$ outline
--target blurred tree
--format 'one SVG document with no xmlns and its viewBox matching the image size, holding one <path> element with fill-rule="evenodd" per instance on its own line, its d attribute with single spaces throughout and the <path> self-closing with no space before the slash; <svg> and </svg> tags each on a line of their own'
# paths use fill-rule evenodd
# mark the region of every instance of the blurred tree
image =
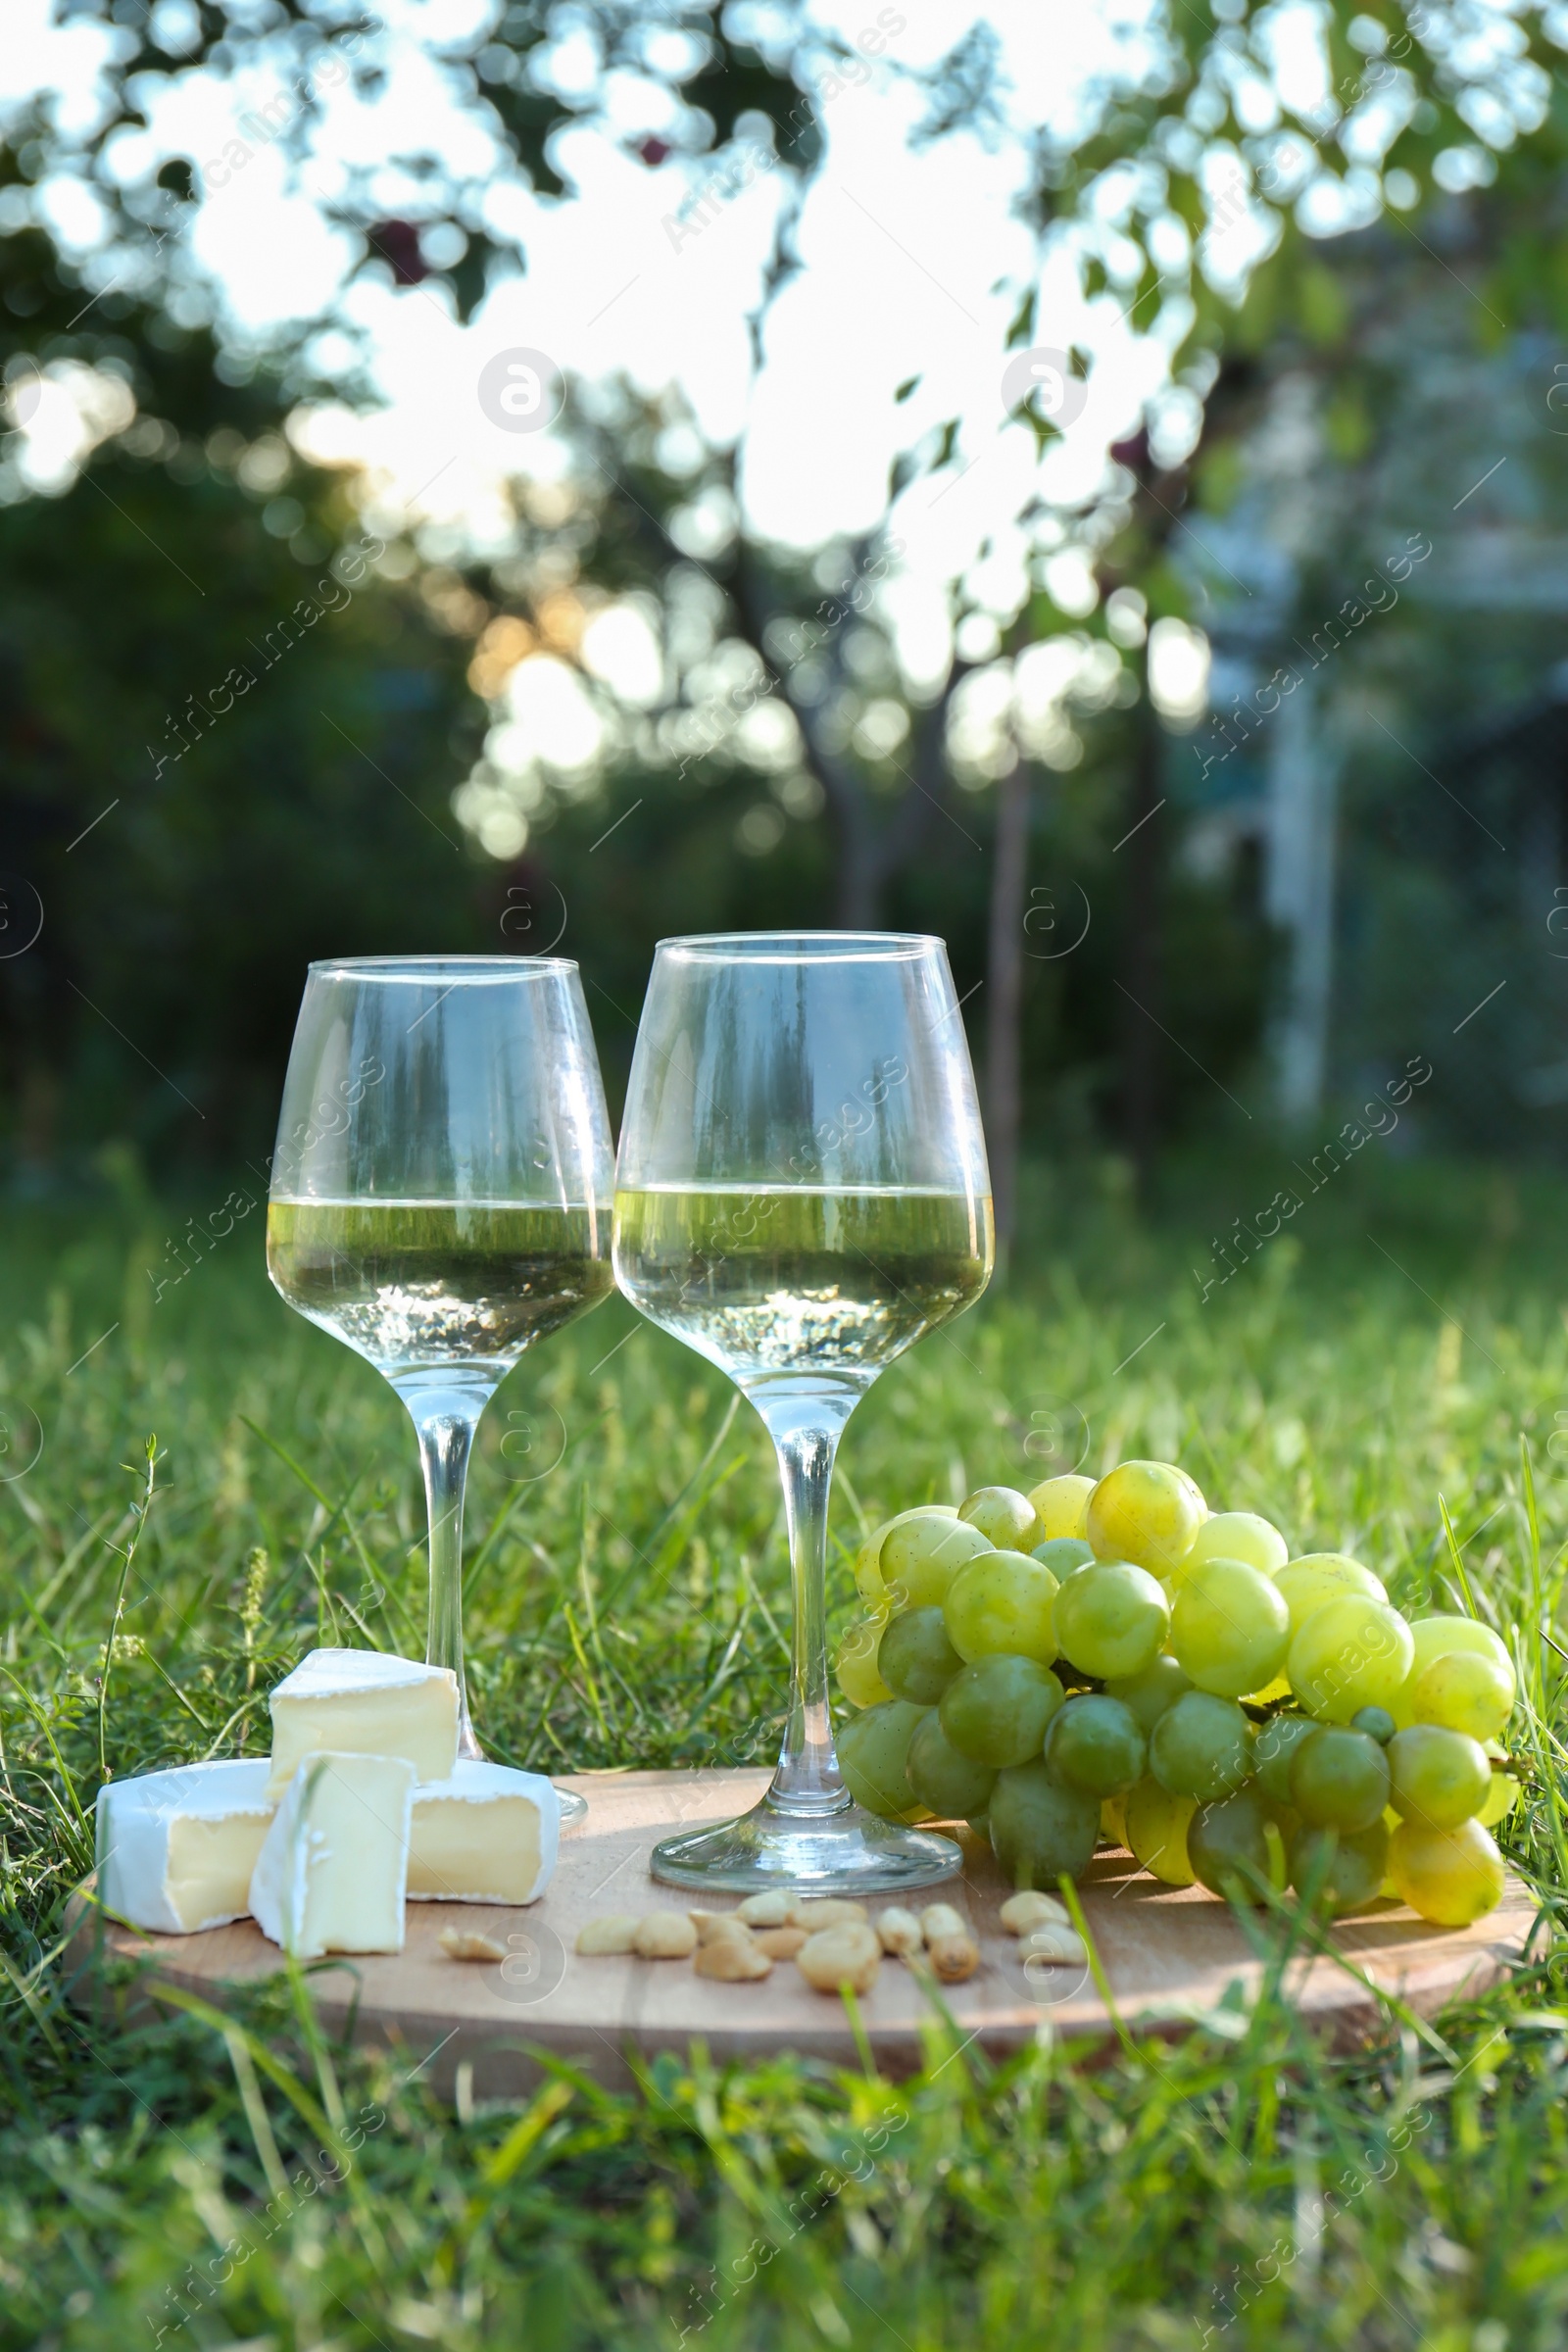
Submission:
<svg viewBox="0 0 1568 2352">
<path fill-rule="evenodd" d="M 1075 516 L 1075 540 L 1100 584 L 1138 594 L 1151 619 L 1200 613 L 1207 586 L 1203 565 L 1170 560 L 1202 506 L 1223 507 L 1235 483 L 1240 453 L 1281 377 L 1304 368 L 1338 389 L 1341 427 L 1364 412 L 1366 327 L 1339 287 L 1341 270 L 1362 271 L 1357 249 L 1377 222 L 1418 262 L 1437 258 L 1405 216 L 1436 213 L 1446 245 L 1468 195 L 1504 176 L 1493 217 L 1517 220 L 1497 240 L 1515 322 L 1539 306 L 1541 287 L 1561 284 L 1561 249 L 1547 257 L 1545 187 L 1560 185 L 1566 122 L 1556 66 L 1568 29 L 1560 9 L 1333 5 L 1297 24 L 1315 56 L 1284 40 L 1279 11 L 1233 0 L 1227 5 L 1155 12 L 1155 56 L 1101 96 L 1093 127 L 1038 142 L 1031 199 L 1044 253 L 1065 245 L 1079 259 L 1086 290 L 1104 289 L 1169 352 L 1169 383 L 1148 406 L 1144 430 L 1111 452 L 1105 480 Z M 1160 912 L 1168 888 L 1170 776 L 1146 672 L 1124 813 L 1127 859 L 1122 911 L 1123 1133 L 1144 1181 L 1150 1174 L 1168 1070 Z M 1053 413 L 1070 397 L 1069 355 L 1041 351 Z M 1028 289 L 1010 340 L 1027 350 L 1039 332 L 1035 293 Z M 1004 1039 L 992 1060 L 1005 1071 L 1016 1053 Z"/>
<path fill-rule="evenodd" d="M 1481 1150 L 1563 1147 L 1568 1090 L 1561 1050 L 1568 997 L 1554 895 L 1568 878 L 1561 629 L 1568 603 L 1568 467 L 1557 407 L 1564 289 L 1548 269 L 1521 277 L 1510 265 L 1517 237 L 1545 257 L 1552 209 L 1526 151 L 1504 162 L 1493 188 L 1454 201 L 1430 223 L 1431 251 L 1375 227 L 1341 248 L 1332 287 L 1309 325 L 1277 328 L 1258 360 L 1262 421 L 1236 449 L 1210 507 L 1226 510 L 1227 552 L 1254 544 L 1289 559 L 1290 589 L 1261 629 L 1233 587 L 1207 613 L 1217 645 L 1250 650 L 1231 669 L 1240 697 L 1193 740 L 1198 760 L 1260 789 L 1296 702 L 1314 694 L 1314 757 L 1340 770 L 1332 1084 L 1360 1093 L 1421 1052 L 1440 1068 L 1443 1084 L 1412 1105 L 1408 1128 Z"/>
<path fill-rule="evenodd" d="M 1003 860 L 1028 839 L 1019 759 L 1057 776 L 1103 759 L 1133 783 L 1102 829 L 1105 891 L 1121 911 L 1123 996 L 1164 1004 L 1157 941 L 1173 897 L 1157 811 L 1160 747 L 1143 651 L 1106 619 L 1111 583 L 1153 620 L 1193 609 L 1195 581 L 1168 559 L 1246 421 L 1247 401 L 1223 405 L 1272 323 L 1323 308 L 1325 238 L 1487 180 L 1493 157 L 1531 135 L 1554 156 L 1552 10 L 1333 5 L 1317 11 L 1293 60 L 1280 48 L 1277 9 L 1161 6 L 1059 138 L 1018 118 L 983 25 L 925 74 L 925 140 L 970 133 L 1013 141 L 1030 166 L 1024 205 L 1046 250 L 1067 249 L 1085 285 L 1136 320 L 1171 357 L 1129 466 L 1113 456 L 1090 498 L 1072 512 L 1038 496 L 1023 519 L 1037 529 L 1032 592 L 1015 614 L 980 612 L 954 584 L 954 654 L 935 691 L 906 677 L 876 586 L 910 478 L 967 464 L 957 419 L 926 438 L 895 474 L 885 527 L 808 565 L 749 540 L 734 498 L 741 453 L 704 450 L 676 465 L 660 456 L 661 419 L 616 397 L 580 406 L 567 425 L 585 461 L 555 521 L 520 511 L 516 560 L 446 581 L 447 612 L 485 620 L 469 672 L 494 720 L 459 797 L 463 824 L 501 865 L 610 813 L 584 808 L 585 770 L 548 773 L 517 740 L 518 673 L 554 662 L 598 716 L 606 769 L 630 790 L 617 851 L 582 873 L 570 919 L 580 923 L 634 840 L 643 803 L 687 844 L 680 897 L 757 903 L 763 865 L 820 806 L 833 824 L 839 920 L 879 921 L 905 904 L 991 905 L 997 1100 L 1017 1089 L 1017 958 L 1002 935 L 1020 900 L 1015 874 L 970 891 L 945 851 L 979 858 L 993 785 L 1004 784 Z M 465 318 L 519 257 L 498 193 L 511 181 L 560 192 L 566 133 L 587 124 L 657 167 L 676 159 L 698 188 L 736 142 L 770 140 L 786 196 L 763 309 L 797 267 L 792 224 L 822 149 L 816 85 L 856 54 L 799 7 L 691 7 L 655 24 L 626 0 L 586 0 L 566 17 L 512 6 L 438 46 L 437 69 L 483 134 L 485 163 L 457 176 L 417 151 L 397 159 L 417 197 L 393 220 L 367 177 L 352 177 L 327 210 L 359 237 L 360 266 L 450 292 Z M 103 206 L 112 228 L 86 275 L 107 304 L 112 276 L 149 306 L 215 176 L 212 158 L 159 160 L 143 134 L 158 93 L 194 74 L 269 68 L 278 84 L 266 134 L 303 168 L 328 92 L 349 77 L 373 96 L 386 74 L 381 26 L 327 0 L 160 7 L 72 0 L 71 12 L 113 27 L 104 117 L 75 139 L 56 126 L 19 149 L 26 177 L 73 172 Z M 646 628 L 663 662 L 663 684 L 642 703 L 618 704 L 593 660 L 591 625 L 607 600 Z M 1062 365 L 1017 407 L 1049 461 L 1065 382 L 1088 362 L 1042 346 L 1037 280 L 1022 287 L 1011 346 Z M 1167 1095 L 1154 1033 L 1129 1018 L 1123 1041 L 1124 1130 L 1142 1152 Z M 779 901 L 822 891 L 824 860 L 804 842 L 779 873 Z M 1096 610 L 1064 611 L 1048 586 L 1063 554 L 1079 555 Z M 1143 819 L 1130 859 L 1108 863 L 1128 823 Z M 423 604 L 393 597 L 386 608 L 422 626 Z M 1536 256 L 1514 246 L 1509 265 L 1522 284 Z"/>
<path fill-rule="evenodd" d="M 41 228 L 0 232 L 0 353 L 14 414 L 33 426 L 26 450 L 58 458 L 52 477 L 28 476 L 19 434 L 0 465 L 0 851 L 16 937 L 43 922 L 26 952 L 0 956 L 0 1081 L 23 1173 L 57 1174 L 60 1152 L 120 1131 L 167 1159 L 266 1150 L 277 1076 L 309 956 L 384 944 L 483 944 L 478 877 L 441 784 L 450 732 L 467 702 L 449 611 L 387 568 L 396 555 L 353 510 L 343 478 L 303 463 L 282 430 L 288 402 L 275 376 L 225 383 L 210 332 L 180 326 L 164 306 L 115 291 L 90 304 Z M 15 157 L 0 149 L 0 195 L 17 184 Z"/>
</svg>

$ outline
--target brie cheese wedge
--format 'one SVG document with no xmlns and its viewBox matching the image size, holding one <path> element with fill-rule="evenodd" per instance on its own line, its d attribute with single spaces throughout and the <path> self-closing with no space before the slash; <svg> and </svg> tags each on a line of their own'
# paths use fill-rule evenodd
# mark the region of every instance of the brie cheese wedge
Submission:
<svg viewBox="0 0 1568 2352">
<path fill-rule="evenodd" d="M 292 1955 L 309 1960 L 330 1952 L 363 1953 L 401 1951 L 404 1939 L 404 1909 L 413 1798 L 416 1781 L 415 1767 L 404 1757 L 325 1751 L 306 1758 L 289 1784 L 258 1855 L 249 1889 L 250 1909 L 263 1933 Z"/>
<path fill-rule="evenodd" d="M 449 1779 L 457 1759 L 459 1705 L 457 1678 L 450 1668 L 436 1667 L 372 1650 L 322 1648 L 309 1652 L 270 1696 L 273 1742 L 268 1793 L 279 1798 L 304 1757 L 324 1752 L 372 1754 L 406 1759 L 421 1782 Z"/>
<path fill-rule="evenodd" d="M 223 1760 L 169 1769 L 103 1785 L 96 1799 L 97 1892 L 105 1909 L 138 1927 L 168 1934 L 190 1934 L 226 1924 L 248 1913 L 250 1878 L 276 1807 L 267 1791 L 270 1768 L 265 1758 Z"/>
<path fill-rule="evenodd" d="M 560 1799 L 549 1779 L 486 1761 L 459 1759 L 449 1779 L 416 1788 L 414 1802 L 407 1888 L 409 1900 L 445 1900 L 526 1904 L 543 1894 L 555 1868 L 559 1842 Z"/>
</svg>

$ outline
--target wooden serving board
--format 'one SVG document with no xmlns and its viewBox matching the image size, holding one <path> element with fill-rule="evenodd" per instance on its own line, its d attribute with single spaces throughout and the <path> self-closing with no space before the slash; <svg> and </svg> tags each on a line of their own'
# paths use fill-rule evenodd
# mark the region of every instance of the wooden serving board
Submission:
<svg viewBox="0 0 1568 2352">
<path fill-rule="evenodd" d="M 352 2025 L 356 2038 L 395 2042 L 445 2090 L 465 2069 L 464 2096 L 510 2097 L 539 2080 L 538 2049 L 568 2060 L 617 2087 L 630 2081 L 628 2053 L 683 2052 L 699 2039 L 717 2063 L 793 2051 L 846 2066 L 859 2063 L 843 2003 L 812 1991 L 791 1962 L 759 1983 L 728 1984 L 696 1978 L 690 1962 L 578 1956 L 572 1947 L 582 1921 L 609 1913 L 679 1908 L 702 1899 L 649 1879 L 651 1847 L 674 1830 L 727 1817 L 757 1801 L 769 1777 L 762 1771 L 595 1774 L 562 1782 L 587 1796 L 588 1817 L 565 1836 L 548 1894 L 529 1908 L 411 1902 L 402 1953 L 314 1963 L 310 1979 L 328 2029 Z M 1237 1984 L 1250 1997 L 1266 1969 L 1229 1908 L 1199 1888 L 1167 1889 L 1139 1870 L 1128 1854 L 1102 1851 L 1081 1889 L 1087 1917 L 1123 2023 L 1147 2031 L 1180 2033 Z M 942 1996 L 960 2034 L 995 2055 L 1026 2045 L 1045 2027 L 1064 2036 L 1109 2037 L 1115 2027 L 1087 1971 L 1069 1966 L 1026 1971 L 997 1916 L 1008 1889 L 992 1856 L 968 1839 L 961 1877 L 912 1899 L 955 1901 L 979 1931 L 981 1969 Z M 1494 1983 L 1522 1946 L 1536 1912 L 1524 1889 L 1511 1881 L 1501 1907 L 1468 1931 L 1440 1931 L 1393 1902 L 1336 1926 L 1335 1944 L 1363 1976 L 1424 2014 Z M 211 1999 L 278 1971 L 282 1957 L 250 1920 L 183 1938 L 96 1926 L 89 1912 L 72 1947 L 74 1994 L 85 2004 L 97 1998 L 94 1953 L 148 1960 L 159 1979 Z M 894 2075 L 918 2068 L 931 2000 L 903 1962 L 888 1960 L 860 2010 L 880 2065 Z M 1298 2008 L 1342 2044 L 1366 2033 L 1379 2012 L 1374 1993 L 1331 1957 L 1293 1961 L 1285 1984 Z M 509 1953 L 503 1962 L 453 1962 L 439 1948 L 446 1928 L 475 1928 Z M 727 1908 L 738 1898 L 715 1894 L 707 1907 Z M 1279 1931 L 1260 1922 L 1263 1942 Z"/>
</svg>

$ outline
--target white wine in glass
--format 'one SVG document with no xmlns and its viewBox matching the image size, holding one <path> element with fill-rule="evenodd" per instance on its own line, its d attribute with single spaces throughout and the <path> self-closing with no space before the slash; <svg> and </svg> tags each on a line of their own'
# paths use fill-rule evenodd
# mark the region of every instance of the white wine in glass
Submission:
<svg viewBox="0 0 1568 2352">
<path fill-rule="evenodd" d="M 970 1303 L 984 1286 L 991 1253 L 990 1201 L 937 1189 L 830 1189 L 800 1186 L 773 1190 L 671 1187 L 617 1192 L 615 1256 L 643 1313 L 704 1353 L 741 1383 L 761 1369 L 796 1371 L 808 1363 L 849 1378 L 871 1376 L 927 1331 Z"/>
<path fill-rule="evenodd" d="M 654 1874 L 679 1886 L 755 1889 L 784 1884 L 853 1894 L 933 1884 L 960 1866 L 952 1840 L 871 1816 L 854 1804 L 836 1762 L 829 1708 L 825 1615 L 826 1513 L 836 1443 L 855 1405 L 889 1361 L 978 1298 L 991 1274 L 994 1242 L 989 1179 L 967 1050 L 942 942 L 924 937 L 849 933 L 757 934 L 664 941 L 659 948 L 634 1057 L 616 1177 L 614 1257 L 618 1286 L 642 1312 L 722 1368 L 756 1407 L 775 1442 L 791 1541 L 795 1618 L 791 1707 L 775 1778 L 760 1805 L 738 1821 L 666 1840 L 654 1849 Z"/>
<path fill-rule="evenodd" d="M 603 1210 L 586 1206 L 273 1200 L 269 1208 L 269 1267 L 276 1287 L 295 1308 L 366 1356 L 386 1373 L 440 1362 L 471 1372 L 489 1364 L 509 1368 L 522 1352 L 607 1295 L 612 1283 L 603 1244 Z"/>
<path fill-rule="evenodd" d="M 428 1659 L 456 1671 L 461 1694 L 460 1753 L 480 1755 L 467 1711 L 462 1630 L 463 1497 L 473 1434 L 487 1401 L 524 1351 L 599 1302 L 610 1292 L 611 1149 L 600 1073 L 575 964 L 560 958 L 351 959 L 311 965 L 287 1074 L 269 1202 L 268 1260 L 271 1281 L 292 1306 L 372 1362 L 405 1401 L 418 1436 L 428 1504 L 430 1546 Z"/>
</svg>

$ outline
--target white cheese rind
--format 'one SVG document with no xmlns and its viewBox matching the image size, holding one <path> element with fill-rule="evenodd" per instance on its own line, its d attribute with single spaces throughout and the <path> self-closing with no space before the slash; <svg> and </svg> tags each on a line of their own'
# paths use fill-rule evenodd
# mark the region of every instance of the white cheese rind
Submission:
<svg viewBox="0 0 1568 2352">
<path fill-rule="evenodd" d="M 396 1952 L 403 1947 L 406 1877 L 416 1773 L 404 1757 L 329 1752 L 309 1757 L 290 1783 L 259 1853 L 249 1891 L 251 1911 L 263 1933 L 296 1957 L 313 1960 L 330 1952 Z"/>
<path fill-rule="evenodd" d="M 308 1652 L 272 1693 L 304 1697 L 354 1695 L 418 1686 L 442 1675 L 455 1682 L 450 1670 L 377 1650 L 325 1646 Z"/>
<path fill-rule="evenodd" d="M 141 1928 L 167 1934 L 190 1934 L 220 1926 L 247 1915 L 250 1877 L 276 1807 L 267 1792 L 270 1768 L 266 1758 L 225 1760 L 174 1768 L 104 1785 L 96 1799 L 97 1892 L 107 1911 Z"/>
<path fill-rule="evenodd" d="M 327 1648 L 312 1651 L 270 1694 L 272 1747 L 269 1793 L 279 1798 L 305 1757 L 325 1752 L 400 1756 L 413 1765 L 420 1782 L 447 1780 L 457 1760 L 459 1710 L 458 1681 L 453 1671 L 374 1651 Z"/>
<path fill-rule="evenodd" d="M 414 1800 L 407 1893 L 409 1900 L 529 1903 L 541 1896 L 553 1876 L 559 1848 L 560 1798 L 549 1779 L 486 1761 L 459 1759 L 448 1781 L 418 1788 Z"/>
</svg>

